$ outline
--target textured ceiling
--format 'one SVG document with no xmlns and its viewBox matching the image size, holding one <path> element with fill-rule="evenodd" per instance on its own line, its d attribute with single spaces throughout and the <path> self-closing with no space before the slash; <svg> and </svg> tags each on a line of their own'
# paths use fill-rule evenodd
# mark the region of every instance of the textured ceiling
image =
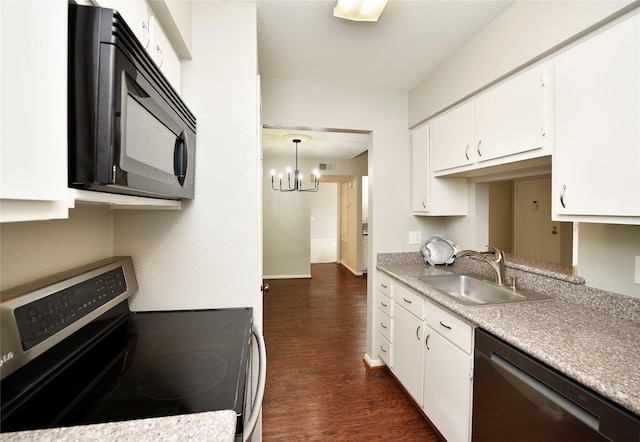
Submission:
<svg viewBox="0 0 640 442">
<path fill-rule="evenodd" d="M 494 0 L 437 1 L 429 0 L 390 0 L 378 22 L 355 22 L 333 17 L 334 0 L 257 0 L 257 19 L 259 70 L 262 78 L 321 82 L 405 90 L 410 90 L 450 54 L 462 45 L 514 2 Z"/>
<path fill-rule="evenodd" d="M 257 0 L 257 27 L 259 71 L 262 79 L 277 79 L 351 85 L 408 91 L 416 85 L 446 58 L 512 4 L 515 0 L 463 0 L 390 0 L 378 22 L 355 22 L 333 17 L 334 0 Z M 313 138 L 300 144 L 300 156 L 311 156 L 323 160 L 353 158 L 367 149 L 367 134 L 356 134 L 350 137 L 342 133 L 297 131 L 309 134 Z M 281 137 L 292 130 L 264 129 L 263 134 L 264 155 L 294 154 L 296 148 L 291 141 Z"/>
</svg>

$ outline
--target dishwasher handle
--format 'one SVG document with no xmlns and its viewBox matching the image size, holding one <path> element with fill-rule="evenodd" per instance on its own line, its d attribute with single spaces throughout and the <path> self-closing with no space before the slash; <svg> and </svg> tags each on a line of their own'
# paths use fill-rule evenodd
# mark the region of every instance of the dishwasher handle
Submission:
<svg viewBox="0 0 640 442">
<path fill-rule="evenodd" d="M 600 422 L 598 417 L 561 395 L 502 357 L 495 353 L 492 353 L 490 358 L 492 362 L 499 366 L 506 371 L 519 380 L 535 390 L 550 401 L 595 431 L 599 431 Z"/>
<path fill-rule="evenodd" d="M 244 425 L 243 436 L 243 442 L 249 441 L 255 429 L 261 409 L 264 395 L 266 380 L 266 349 L 263 337 L 255 325 L 252 325 L 252 334 L 258 346 L 258 362 L 259 366 L 258 371 L 258 376 L 256 392 L 250 413 L 250 415 Z"/>
</svg>

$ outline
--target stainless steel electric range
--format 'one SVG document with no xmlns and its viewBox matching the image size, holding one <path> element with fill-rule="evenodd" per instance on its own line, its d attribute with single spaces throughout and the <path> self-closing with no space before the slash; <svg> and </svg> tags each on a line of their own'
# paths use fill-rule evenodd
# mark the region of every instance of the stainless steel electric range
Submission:
<svg viewBox="0 0 640 442">
<path fill-rule="evenodd" d="M 0 432 L 5 432 L 127 420 L 230 409 L 235 410 L 237 417 L 236 440 L 246 439 L 252 430 L 259 410 L 264 383 L 264 360 L 262 356 L 254 401 L 246 400 L 253 390 L 250 386 L 253 338 L 258 344 L 258 354 L 264 356 L 264 345 L 260 336 L 252 332 L 252 308 L 176 311 L 131 312 L 127 300 L 138 288 L 131 257 L 115 257 L 4 292 L 0 306 L 1 338 Z"/>
</svg>

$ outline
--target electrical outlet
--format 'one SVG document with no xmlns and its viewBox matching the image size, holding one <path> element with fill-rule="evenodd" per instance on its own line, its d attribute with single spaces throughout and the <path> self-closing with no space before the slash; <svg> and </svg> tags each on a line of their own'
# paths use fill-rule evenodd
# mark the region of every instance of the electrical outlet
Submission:
<svg viewBox="0 0 640 442">
<path fill-rule="evenodd" d="M 409 243 L 410 245 L 417 244 L 421 244 L 421 231 L 410 231 L 409 234 Z"/>
<path fill-rule="evenodd" d="M 639 284 L 640 286 L 640 256 L 635 256 L 635 275 L 634 280 L 635 284 Z"/>
</svg>

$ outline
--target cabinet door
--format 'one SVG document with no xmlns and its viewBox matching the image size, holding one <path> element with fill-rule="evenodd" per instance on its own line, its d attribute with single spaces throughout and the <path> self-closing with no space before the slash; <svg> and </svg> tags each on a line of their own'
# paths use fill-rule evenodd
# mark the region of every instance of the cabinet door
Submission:
<svg viewBox="0 0 640 442">
<path fill-rule="evenodd" d="M 68 3 L 63 1 L 43 2 L 1 2 L 0 27 L 2 46 L 1 105 L 0 178 L 0 222 L 10 222 L 64 218 L 68 217 L 68 210 L 73 204 L 67 185 L 67 35 Z"/>
<path fill-rule="evenodd" d="M 412 164 L 413 190 L 413 215 L 442 216 L 458 216 L 467 214 L 467 178 L 434 178 L 430 165 L 430 128 L 427 124 L 412 130 L 412 148 L 413 160 Z"/>
<path fill-rule="evenodd" d="M 475 140 L 473 152 L 478 162 L 541 148 L 543 147 L 543 118 L 542 67 L 538 66 L 515 77 L 480 95 L 474 102 Z"/>
<path fill-rule="evenodd" d="M 101 7 L 113 9 L 118 11 L 139 41 L 146 50 L 151 54 L 149 23 L 149 12 L 146 0 L 98 0 L 97 2 Z"/>
<path fill-rule="evenodd" d="M 412 203 L 414 213 L 429 213 L 429 177 L 430 173 L 429 166 L 429 159 L 428 155 L 429 151 L 429 125 L 424 125 L 412 130 Z"/>
<path fill-rule="evenodd" d="M 396 303 L 394 312 L 393 329 L 393 372 L 405 389 L 414 399 L 421 406 L 423 402 L 423 334 L 424 328 L 423 321 L 419 320 L 412 314 L 403 307 Z"/>
<path fill-rule="evenodd" d="M 424 365 L 424 412 L 446 439 L 452 442 L 469 441 L 471 433 L 472 376 L 472 358 L 445 339 L 431 328 L 427 327 L 425 340 Z"/>
<path fill-rule="evenodd" d="M 181 66 L 180 61 L 166 35 L 158 23 L 154 16 L 149 17 L 150 45 L 149 52 L 157 65 L 176 91 L 180 94 L 181 76 Z"/>
<path fill-rule="evenodd" d="M 558 215 L 588 215 L 634 217 L 640 216 L 640 15 L 637 14 L 569 49 L 555 59 L 556 91 L 556 144 L 553 162 L 553 198 L 552 203 L 554 218 Z M 572 216 L 560 219 L 568 220 L 581 220 Z"/>
<path fill-rule="evenodd" d="M 473 102 L 469 102 L 435 119 L 430 123 L 431 139 L 431 151 L 432 171 L 439 171 L 456 167 L 468 165 L 474 162 L 473 152 L 474 130 L 474 107 Z"/>
</svg>

